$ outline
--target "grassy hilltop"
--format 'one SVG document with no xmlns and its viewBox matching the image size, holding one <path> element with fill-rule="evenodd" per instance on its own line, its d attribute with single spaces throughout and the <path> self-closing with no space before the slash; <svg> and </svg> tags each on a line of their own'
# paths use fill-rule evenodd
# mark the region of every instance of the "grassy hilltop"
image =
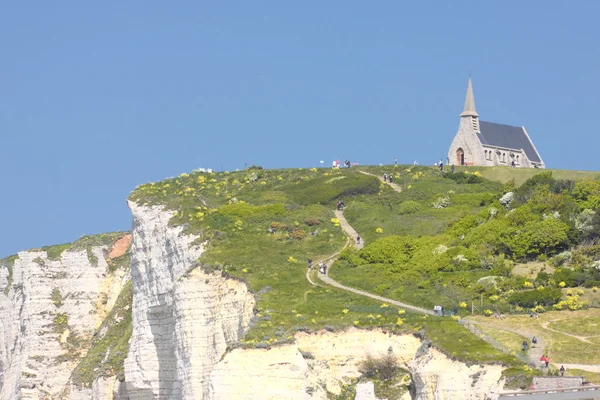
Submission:
<svg viewBox="0 0 600 400">
<path fill-rule="evenodd" d="M 585 285 L 591 288 L 600 282 L 600 277 L 591 264 L 600 253 L 600 248 L 587 239 L 593 238 L 598 226 L 594 213 L 600 203 L 600 184 L 596 174 L 584 172 L 487 168 L 457 168 L 454 174 L 443 174 L 433 167 L 385 166 L 336 170 L 314 169 L 265 170 L 258 168 L 229 173 L 193 173 L 138 187 L 129 198 L 139 203 L 150 205 L 161 204 L 174 211 L 173 224 L 182 225 L 208 243 L 207 250 L 198 262 L 207 270 L 217 269 L 246 281 L 258 297 L 259 319 L 243 340 L 244 345 L 262 347 L 288 341 L 296 330 L 337 329 L 345 326 L 380 327 L 399 332 L 424 331 L 435 345 L 450 355 L 466 361 L 516 363 L 515 359 L 501 352 L 463 328 L 452 319 L 425 317 L 322 284 L 314 286 L 306 277 L 307 259 L 325 259 L 341 251 L 339 259 L 331 268 L 331 276 L 342 284 L 429 309 L 438 303 L 465 316 L 472 311 L 484 315 L 494 312 L 524 313 L 531 309 L 542 312 L 548 309 L 579 309 L 589 307 L 585 295 L 565 295 L 564 288 Z M 352 250 L 332 211 L 339 198 L 346 203 L 345 217 L 368 244 L 360 251 Z M 398 193 L 375 177 L 359 171 L 380 175 L 391 172 L 403 192 Z M 515 273 L 533 263 L 541 266 L 535 276 Z M 513 193 L 511 202 L 505 201 L 509 192 Z"/>
<path fill-rule="evenodd" d="M 264 170 L 257 166 L 244 171 L 215 173 L 196 172 L 138 187 L 129 198 L 142 205 L 161 205 L 175 212 L 170 224 L 182 226 L 207 246 L 197 265 L 207 271 L 219 271 L 245 281 L 257 297 L 258 316 L 239 345 L 262 348 L 289 342 L 295 332 L 321 329 L 336 330 L 351 326 L 423 335 L 449 356 L 468 363 L 491 362 L 509 366 L 505 374 L 512 387 L 525 387 L 535 372 L 521 367 L 529 354 L 520 353 L 520 343 L 534 334 L 544 338 L 545 349 L 560 362 L 573 363 L 568 373 L 585 375 L 594 382 L 600 382 L 600 375 L 584 369 L 600 357 L 600 351 L 590 344 L 600 343 L 596 330 L 600 315 L 600 245 L 596 244 L 600 233 L 600 173 L 530 169 L 460 167 L 451 172 L 423 166 L 369 166 L 346 169 L 306 169 Z M 131 325 L 131 284 L 127 285 L 99 331 L 106 332 L 95 339 L 73 376 L 74 382 L 89 384 L 97 375 L 121 374 Z M 317 279 L 315 271 L 307 275 L 307 259 L 316 261 L 334 259 L 329 276 L 347 286 L 427 309 L 441 303 L 447 310 L 457 310 L 460 317 L 429 317 L 324 284 Z M 110 245 L 124 233 L 87 236 L 71 244 L 45 247 L 50 259 L 59 259 L 63 251 L 87 249 L 91 263 L 96 261 L 89 250 L 94 245 Z M 344 217 L 367 244 L 362 250 L 354 250 L 332 211 L 340 198 L 345 201 Z M 108 262 L 111 271 L 129 265 L 129 252 Z M 390 173 L 402 192 L 395 191 L 377 177 Z M 461 316 L 477 326 L 477 336 L 457 322 Z M 10 280 L 15 255 L 0 261 L 0 267 L 8 268 Z M 530 309 L 542 315 L 541 319 L 529 319 Z M 492 313 L 505 313 L 506 320 L 493 319 Z"/>
</svg>

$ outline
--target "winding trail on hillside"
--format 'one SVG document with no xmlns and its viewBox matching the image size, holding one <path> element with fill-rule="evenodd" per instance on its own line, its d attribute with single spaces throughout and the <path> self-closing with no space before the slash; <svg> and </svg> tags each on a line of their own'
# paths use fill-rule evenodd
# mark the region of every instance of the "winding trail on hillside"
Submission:
<svg viewBox="0 0 600 400">
<path fill-rule="evenodd" d="M 586 343 L 592 344 L 594 343 L 590 341 L 585 337 L 572 334 L 562 331 L 551 328 L 549 326 L 550 323 L 555 322 L 562 320 L 563 319 L 555 319 L 557 320 L 552 320 L 543 322 L 541 325 L 543 329 L 557 333 L 567 336 L 569 336 Z"/>
<path fill-rule="evenodd" d="M 328 266 L 326 274 L 318 273 L 318 278 L 324 282 L 332 286 L 357 294 L 377 300 L 386 303 L 411 310 L 415 312 L 432 315 L 435 315 L 433 311 L 394 300 L 377 295 L 368 292 L 343 285 L 328 276 L 330 266 L 338 257 L 333 257 L 326 263 Z M 336 218 L 340 221 L 340 225 L 346 234 L 351 238 L 350 241 L 355 248 L 360 249 L 364 246 L 364 242 L 357 243 L 356 241 L 357 233 L 347 221 L 344 216 L 342 211 L 336 210 L 335 213 Z"/>
<path fill-rule="evenodd" d="M 537 344 L 533 345 L 530 340 L 536 335 L 531 333 L 516 329 L 513 329 L 502 326 L 498 326 L 493 324 L 486 324 L 466 318 L 466 322 L 463 326 L 475 333 L 471 326 L 487 327 L 488 328 L 504 331 L 516 334 L 525 338 L 529 344 L 529 350 L 527 354 L 530 363 L 537 367 L 540 363 L 540 358 L 545 354 L 546 346 L 545 339 L 541 336 L 536 336 Z M 486 336 L 481 339 L 485 339 L 488 335 L 484 332 L 480 332 Z M 481 337 L 478 333 L 477 335 Z"/>
<path fill-rule="evenodd" d="M 319 262 L 324 262 L 327 266 L 326 274 L 317 273 L 318 279 L 331 286 L 380 301 L 427 315 L 436 315 L 433 311 L 387 298 L 368 292 L 343 285 L 328 276 L 329 269 L 343 250 L 350 246 L 361 250 L 364 246 L 364 239 L 358 244 L 356 240 L 358 234 L 345 218 L 342 210 L 334 210 L 335 216 L 340 222 L 340 226 L 349 238 L 342 250 Z M 513 333 L 525 337 L 529 343 L 534 335 L 529 332 L 482 323 L 464 318 L 462 325 L 486 342 L 505 353 L 513 353 L 506 346 L 480 331 L 477 327 L 487 327 Z M 537 336 L 537 342 L 536 346 L 530 345 L 527 355 L 516 354 L 523 361 L 528 360 L 531 365 L 539 366 L 541 357 L 546 353 L 546 344 L 543 336 Z M 568 369 L 577 369 L 591 372 L 600 373 L 600 365 L 560 363 L 553 363 L 557 369 L 561 365 Z M 586 338 L 555 330 L 548 326 L 551 320 L 542 324 L 542 328 L 571 337 L 592 344 Z M 381 181 L 392 187 L 395 192 L 401 193 L 402 189 L 399 185 L 385 181 L 379 176 L 363 171 L 358 172 L 376 177 Z M 307 278 L 312 285 L 319 285 L 311 279 L 312 270 L 308 269 Z"/>
<path fill-rule="evenodd" d="M 480 335 L 471 328 L 474 326 L 487 327 L 513 333 L 528 338 L 528 343 L 534 335 L 533 333 L 517 329 L 513 329 L 503 326 L 499 326 L 492 324 L 488 324 L 477 321 L 466 319 L 467 324 L 462 324 L 475 334 Z M 538 334 L 537 337 L 537 344 L 534 348 L 532 344 L 528 353 L 529 362 L 536 366 L 540 366 L 540 358 L 545 354 L 547 354 L 546 344 L 544 338 Z M 577 369 L 591 372 L 600 373 L 600 364 L 584 364 L 572 363 L 552 362 L 552 356 L 550 353 L 551 365 L 557 369 L 563 366 L 567 369 Z M 547 325 L 557 320 L 553 320 L 542 323 L 541 327 L 550 331 L 572 337 L 578 340 L 592 344 L 594 344 L 578 336 L 566 334 L 563 332 L 548 328 Z M 484 337 L 483 339 L 491 343 L 491 342 Z"/>
<path fill-rule="evenodd" d="M 384 181 L 383 177 L 378 176 L 374 174 L 369 173 L 364 171 L 358 171 L 363 174 L 372 176 L 376 177 L 381 181 L 387 184 L 396 192 L 400 193 L 402 192 L 402 188 L 398 185 L 394 183 L 392 183 L 388 181 Z"/>
</svg>

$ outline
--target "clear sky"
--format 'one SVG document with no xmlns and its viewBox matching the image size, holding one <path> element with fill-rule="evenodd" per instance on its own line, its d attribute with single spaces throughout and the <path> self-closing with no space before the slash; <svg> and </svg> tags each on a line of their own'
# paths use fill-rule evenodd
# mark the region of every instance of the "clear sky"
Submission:
<svg viewBox="0 0 600 400">
<path fill-rule="evenodd" d="M 427 165 L 446 156 L 448 147 L 457 130 L 470 71 L 473 78 L 476 106 L 482 120 L 525 126 L 549 168 L 597 169 L 600 52 L 599 1 L 538 1 L 391 1 L 369 2 L 347 1 L 252 1 L 202 2 L 198 1 L 54 2 L 4 2 L 0 8 L 0 257 L 29 248 L 72 241 L 84 234 L 130 229 L 131 219 L 125 200 L 136 185 L 204 167 L 231 170 L 255 163 L 268 167 L 312 167 L 339 157 L 366 164 L 414 161 Z"/>
</svg>

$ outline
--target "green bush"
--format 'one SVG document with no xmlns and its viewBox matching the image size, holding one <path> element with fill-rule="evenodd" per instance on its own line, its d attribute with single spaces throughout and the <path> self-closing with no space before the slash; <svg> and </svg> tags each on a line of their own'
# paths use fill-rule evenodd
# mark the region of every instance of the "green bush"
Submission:
<svg viewBox="0 0 600 400">
<path fill-rule="evenodd" d="M 510 295 L 508 299 L 509 303 L 518 305 L 524 307 L 532 307 L 539 305 L 550 306 L 560 301 L 562 294 L 559 288 L 545 287 L 542 289 L 538 289 L 515 292 Z"/>
<path fill-rule="evenodd" d="M 476 184 L 484 182 L 485 180 L 484 178 L 478 175 L 470 174 L 463 172 L 458 172 L 456 173 L 444 173 L 444 178 L 450 179 L 454 181 L 459 184 Z"/>
<path fill-rule="evenodd" d="M 549 218 L 542 220 L 538 216 L 533 214 L 523 207 L 502 218 L 493 219 L 473 229 L 466 235 L 465 242 L 470 245 L 479 244 L 489 244 L 499 253 L 505 253 L 516 259 L 534 258 L 541 254 L 553 254 L 567 247 L 570 243 L 569 236 L 570 227 L 559 219 Z M 459 225 L 453 230 L 458 231 L 463 227 Z M 471 218 L 470 225 L 474 222 Z"/>
<path fill-rule="evenodd" d="M 408 200 L 400 204 L 397 208 L 397 212 L 402 215 L 408 214 L 412 214 L 420 211 L 423 207 L 417 202 L 412 200 Z"/>
<path fill-rule="evenodd" d="M 389 236 L 379 240 L 378 240 L 367 245 L 361 252 L 361 257 L 369 263 L 392 263 L 405 262 L 409 260 L 414 250 L 414 239 L 410 237 L 398 236 Z"/>
</svg>

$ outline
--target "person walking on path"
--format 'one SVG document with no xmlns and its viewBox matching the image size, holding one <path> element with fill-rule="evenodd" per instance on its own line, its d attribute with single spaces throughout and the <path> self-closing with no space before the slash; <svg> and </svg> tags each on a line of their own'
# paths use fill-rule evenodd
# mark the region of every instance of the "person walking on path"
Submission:
<svg viewBox="0 0 600 400">
<path fill-rule="evenodd" d="M 392 181 L 392 175 L 391 173 L 388 177 L 389 182 L 391 185 Z"/>
<path fill-rule="evenodd" d="M 532 340 L 532 344 L 537 344 L 537 340 L 536 336 L 533 336 Z"/>
<path fill-rule="evenodd" d="M 560 371 L 560 376 L 564 376 L 565 369 L 564 366 L 561 366 Z"/>
<path fill-rule="evenodd" d="M 522 351 L 525 352 L 527 350 L 528 344 L 526 340 L 524 340 L 522 344 Z"/>
<path fill-rule="evenodd" d="M 453 163 L 451 166 L 451 172 L 454 173 L 455 168 Z"/>
<path fill-rule="evenodd" d="M 443 161 L 441 158 L 439 162 L 439 167 L 440 171 L 443 171 Z"/>
<path fill-rule="evenodd" d="M 310 257 L 308 260 L 308 269 L 312 269 L 312 260 Z"/>
<path fill-rule="evenodd" d="M 397 159 L 395 156 L 394 161 L 394 165 L 397 165 Z"/>
<path fill-rule="evenodd" d="M 361 239 L 359 235 L 358 237 L 357 235 L 356 240 L 357 245 L 361 245 L 360 244 Z"/>
<path fill-rule="evenodd" d="M 387 182 L 387 174 L 385 173 L 384 172 L 383 177 L 384 182 Z"/>
</svg>

